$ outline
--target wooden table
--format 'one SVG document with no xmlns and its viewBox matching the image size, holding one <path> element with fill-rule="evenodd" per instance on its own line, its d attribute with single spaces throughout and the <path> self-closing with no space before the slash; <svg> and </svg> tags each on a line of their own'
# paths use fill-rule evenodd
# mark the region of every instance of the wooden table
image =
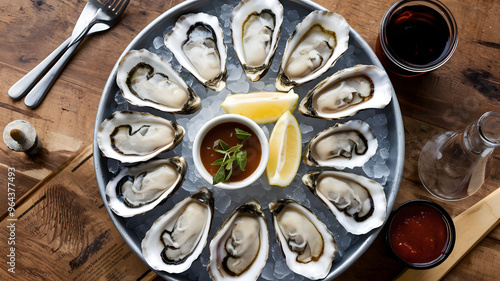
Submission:
<svg viewBox="0 0 500 281">
<path fill-rule="evenodd" d="M 34 1 L 22 0 L 16 1 L 0 0 L 0 90 L 0 129 L 15 119 L 27 120 L 35 126 L 44 148 L 35 158 L 10 151 L 4 144 L 0 144 L 0 176 L 2 184 L 0 195 L 2 220 L 6 219 L 8 198 L 6 184 L 9 169 L 14 168 L 17 206 L 32 200 L 37 188 L 43 187 L 54 175 L 68 167 L 67 161 L 73 159 L 83 151 L 88 150 L 93 137 L 94 119 L 102 90 L 113 66 L 125 47 L 147 24 L 165 11 L 183 1 L 132 0 L 120 22 L 108 32 L 96 34 L 85 40 L 41 105 L 33 110 L 26 107 L 22 101 L 14 101 L 6 94 L 9 88 L 69 36 L 85 1 L 44 0 Z M 404 172 L 395 206 L 412 199 L 423 198 L 438 202 L 454 217 L 500 186 L 500 151 L 496 151 L 490 163 L 484 186 L 474 196 L 458 202 L 445 202 L 432 197 L 422 186 L 417 175 L 417 162 L 420 149 L 433 135 L 448 130 L 459 130 L 480 117 L 484 112 L 493 110 L 500 111 L 500 15 L 500 1 L 488 0 L 443 0 L 453 13 L 458 24 L 459 42 L 455 54 L 444 66 L 431 73 L 414 78 L 401 78 L 391 75 L 403 115 L 406 150 Z M 349 1 L 317 0 L 319 4 L 344 16 L 349 23 L 375 51 L 380 20 L 394 0 L 353 0 Z M 446 276 L 446 280 L 493 280 L 500 275 L 500 226 L 496 228 L 484 239 Z M 395 278 L 404 268 L 390 257 L 380 236 L 361 258 L 337 279 L 342 280 L 375 279 L 386 280 Z M 8 273 L 5 260 L 8 251 L 2 251 L 0 279 L 22 280 L 30 275 L 35 280 L 51 279 L 43 265 L 48 262 L 30 257 L 30 252 L 18 253 L 15 275 Z M 93 203 L 102 209 L 93 173 L 90 168 L 85 177 L 95 197 Z M 52 241 L 59 240 L 59 247 L 71 246 L 71 230 L 61 227 L 60 237 L 51 237 Z M 2 249 L 7 249 L 8 232 L 3 226 L 0 232 Z M 37 231 L 48 231 L 52 228 L 60 228 L 60 220 Z M 16 245 L 29 250 L 29 241 L 18 240 Z M 108 280 L 116 278 L 110 271 L 101 278 Z M 102 217 L 103 223 L 111 224 L 109 218 Z M 72 245 L 84 250 L 86 245 Z M 15 233 L 21 236 L 22 228 Z M 84 239 L 79 243 L 90 243 Z"/>
</svg>

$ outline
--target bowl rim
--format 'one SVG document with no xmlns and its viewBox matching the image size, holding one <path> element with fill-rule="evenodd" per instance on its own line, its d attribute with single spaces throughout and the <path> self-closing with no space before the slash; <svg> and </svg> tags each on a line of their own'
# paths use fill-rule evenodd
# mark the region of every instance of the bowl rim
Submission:
<svg viewBox="0 0 500 281">
<path fill-rule="evenodd" d="M 387 221 L 386 226 L 385 237 L 385 241 L 391 253 L 399 262 L 412 269 L 421 270 L 429 269 L 437 266 L 446 260 L 452 252 L 455 244 L 456 238 L 456 233 L 454 224 L 453 220 L 447 211 L 440 205 L 432 201 L 427 200 L 423 199 L 416 199 L 414 200 L 406 201 L 394 209 L 391 213 Z M 425 205 L 429 206 L 433 208 L 441 214 L 441 216 L 447 227 L 447 234 L 448 234 L 446 247 L 443 253 L 438 257 L 432 261 L 425 263 L 414 263 L 408 262 L 399 257 L 394 250 L 390 241 L 390 232 L 394 217 L 403 209 L 412 205 Z"/>
<path fill-rule="evenodd" d="M 211 119 L 203 125 L 197 133 L 194 140 L 192 154 L 194 163 L 197 170 L 201 177 L 209 183 L 207 184 L 212 184 L 212 177 L 204 167 L 200 157 L 200 147 L 202 141 L 210 129 L 217 125 L 228 122 L 236 122 L 247 126 L 256 134 L 260 142 L 261 148 L 261 159 L 259 164 L 254 172 L 246 178 L 240 181 L 232 182 L 222 182 L 212 186 L 223 189 L 238 189 L 246 187 L 255 182 L 265 171 L 269 157 L 269 149 L 268 140 L 263 130 L 256 122 L 249 118 L 238 114 L 222 114 Z"/>
</svg>

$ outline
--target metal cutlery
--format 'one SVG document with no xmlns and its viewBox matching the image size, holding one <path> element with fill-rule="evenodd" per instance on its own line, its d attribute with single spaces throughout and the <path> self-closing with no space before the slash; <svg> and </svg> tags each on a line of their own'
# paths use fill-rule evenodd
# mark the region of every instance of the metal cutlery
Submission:
<svg viewBox="0 0 500 281">
<path fill-rule="evenodd" d="M 90 0 L 84 8 L 73 30 L 72 35 L 46 58 L 10 88 L 8 92 L 9 96 L 15 99 L 20 99 L 27 93 L 24 101 L 27 106 L 31 108 L 38 106 L 69 59 L 79 45 L 87 35 L 106 30 L 115 24 L 129 3 L 129 0 L 106 0 L 103 4 L 98 0 Z"/>
</svg>

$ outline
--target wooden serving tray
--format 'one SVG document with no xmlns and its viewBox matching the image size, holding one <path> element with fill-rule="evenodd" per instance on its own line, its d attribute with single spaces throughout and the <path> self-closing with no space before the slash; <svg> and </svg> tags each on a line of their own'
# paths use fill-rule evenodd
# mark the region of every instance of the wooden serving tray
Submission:
<svg viewBox="0 0 500 281">
<path fill-rule="evenodd" d="M 111 221 L 102 201 L 94 174 L 92 146 L 91 143 L 43 180 L 28 193 L 15 201 L 15 212 L 5 212 L 1 218 L 0 241 L 6 241 L 8 247 L 3 247 L 8 262 L 1 262 L 0 280 L 153 280 L 157 275 L 135 255 L 122 238 Z M 11 181 L 15 184 L 15 178 Z"/>
</svg>

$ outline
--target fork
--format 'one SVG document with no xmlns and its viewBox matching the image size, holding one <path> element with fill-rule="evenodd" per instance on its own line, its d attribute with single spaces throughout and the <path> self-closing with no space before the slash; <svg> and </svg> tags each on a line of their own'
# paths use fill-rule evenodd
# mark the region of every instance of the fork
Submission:
<svg viewBox="0 0 500 281">
<path fill-rule="evenodd" d="M 9 89 L 9 95 L 14 99 L 18 99 L 28 92 L 24 101 L 27 106 L 31 108 L 38 106 L 64 67 L 71 56 L 86 36 L 86 35 L 106 30 L 115 24 L 129 3 L 129 0 L 108 0 L 103 3 L 97 0 L 89 0 L 82 12 L 76 24 L 71 37 L 66 40 L 44 60 Z"/>
<path fill-rule="evenodd" d="M 25 95 L 33 86 L 54 64 L 68 49 L 75 38 L 75 34 L 80 35 L 85 28 L 95 16 L 96 13 L 101 6 L 104 5 L 96 1 L 91 1 L 86 4 L 74 28 L 72 35 L 45 59 L 9 89 L 9 96 L 15 99 L 18 99 Z M 89 34 L 107 29 L 109 26 L 102 24 L 96 24 L 90 29 Z"/>
</svg>

